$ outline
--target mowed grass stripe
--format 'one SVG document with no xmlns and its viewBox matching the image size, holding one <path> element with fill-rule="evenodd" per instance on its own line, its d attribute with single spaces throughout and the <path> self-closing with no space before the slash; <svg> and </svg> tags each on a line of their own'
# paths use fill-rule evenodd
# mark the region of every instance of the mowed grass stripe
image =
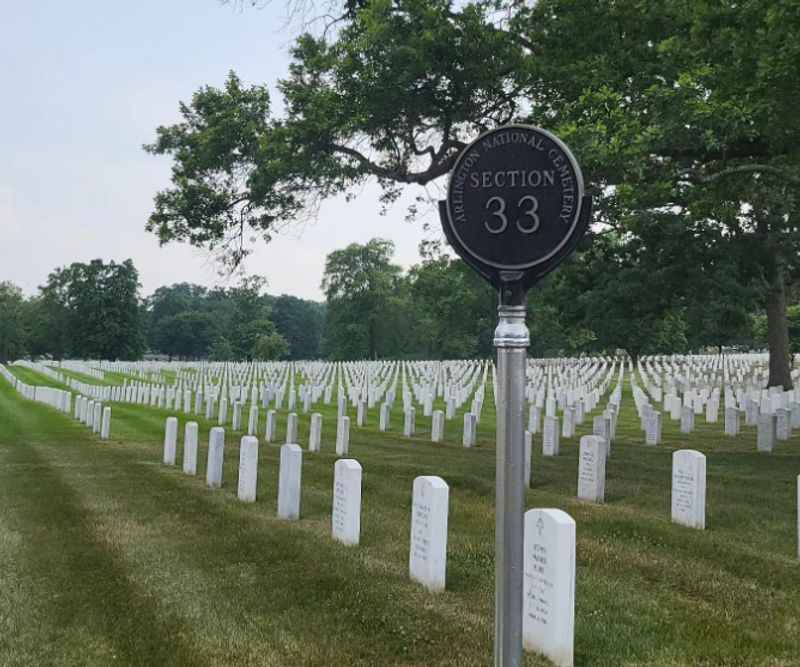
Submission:
<svg viewBox="0 0 800 667">
<path fill-rule="evenodd" d="M 304 649 L 300 663 L 280 662 L 274 664 L 329 664 L 332 659 L 343 659 L 341 639 L 347 638 L 349 628 L 372 622 L 363 612 L 377 605 L 388 607 L 387 614 L 404 620 L 401 624 L 419 625 L 409 643 L 425 637 L 429 628 L 450 626 L 433 611 L 421 614 L 415 603 L 407 608 L 398 607 L 404 598 L 388 598 L 384 584 L 363 576 L 363 563 L 358 553 L 333 543 L 326 535 L 264 517 L 263 507 L 246 507 L 228 496 L 199 489 L 204 500 L 213 497 L 225 507 L 225 516 L 215 518 L 211 507 L 187 497 L 186 481 L 175 471 L 155 470 L 150 462 L 127 463 L 142 472 L 140 480 L 132 480 L 124 497 L 114 493 L 121 490 L 114 475 L 100 474 L 90 462 L 113 471 L 108 454 L 99 443 L 84 443 L 82 460 L 76 461 L 76 450 L 69 451 L 70 460 L 60 463 L 65 478 L 81 491 L 84 512 L 93 516 L 96 532 L 115 534 L 118 540 L 102 540 L 119 548 L 119 542 L 129 543 L 124 533 L 143 525 L 158 533 L 133 542 L 140 549 L 151 544 L 156 550 L 138 575 L 156 584 L 159 600 L 171 607 L 170 591 L 189 588 L 185 574 L 193 565 L 203 567 L 205 577 L 196 578 L 201 583 L 237 565 L 225 581 L 228 598 L 223 598 L 237 610 L 228 624 L 234 634 L 248 606 L 248 594 L 254 606 L 245 617 L 277 620 L 284 636 L 289 628 L 297 627 L 298 639 L 286 643 L 287 658 L 300 659 L 291 653 L 292 646 Z M 373 630 L 355 638 L 349 664 L 375 664 L 394 638 L 403 638 L 402 627 L 383 636 Z M 319 642 L 309 645 L 302 638 L 313 633 L 318 621 L 313 609 L 315 601 L 330 612 L 349 597 L 360 605 L 344 604 L 334 615 L 341 626 L 329 647 Z M 243 633 L 247 643 L 233 652 L 228 645 L 227 656 L 245 658 L 264 631 Z M 426 595 L 399 573 L 395 577 L 414 603 Z M 251 572 L 238 592 L 233 578 L 240 566 Z M 359 662 L 358 654 L 371 644 L 378 650 Z M 221 604 L 213 604 L 216 622 L 224 626 L 220 613 Z M 269 644 L 261 649 L 279 655 L 278 647 Z M 236 515 L 248 517 L 244 525 L 236 526 Z M 258 533 L 258 522 L 266 522 L 268 530 Z M 298 588 L 298 573 L 305 573 L 302 588 Z M 101 512 L 105 506 L 113 517 L 104 519 Z M 105 489 L 105 500 L 97 494 L 107 484 L 113 487 Z M 179 558 L 169 553 L 181 544 Z M 274 619 L 283 604 L 283 618 Z M 348 619 L 348 608 L 355 612 L 355 619 Z M 146 489 L 146 493 L 133 493 L 133 489 Z M 397 647 L 399 657 L 404 653 L 402 645 Z M 219 533 L 220 526 L 227 527 L 227 533 Z M 116 533 L 115 525 L 121 526 L 123 533 Z M 259 607 L 269 601 L 266 612 Z M 280 577 L 287 581 L 279 587 Z M 213 656 L 213 645 L 207 649 Z"/>
<path fill-rule="evenodd" d="M 71 468 L 88 467 L 77 455 L 88 450 L 80 435 L 71 429 L 64 430 L 60 437 L 46 434 L 52 444 L 42 445 L 43 434 L 35 427 L 58 415 L 47 414 L 48 410 L 35 405 L 13 406 L 5 386 L 0 392 L 0 408 L 5 417 L 13 410 L 14 417 L 3 422 L 13 424 L 10 429 L 3 428 L 2 502 L 3 514 L 2 528 L 14 532 L 20 546 L 19 557 L 9 564 L 25 587 L 25 593 L 14 598 L 27 600 L 21 614 L 31 616 L 35 625 L 7 639 L 3 646 L 2 664 L 108 664 L 113 661 L 131 664 L 205 664 L 201 655 L 182 642 L 180 621 L 174 617 L 157 613 L 157 598 L 144 594 L 128 578 L 123 559 L 106 543 L 98 539 L 92 515 L 79 501 L 77 493 L 62 477 Z M 14 447 L 6 444 L 8 430 L 18 438 Z M 20 609 L 4 609 L 3 617 L 20 614 Z"/>
<path fill-rule="evenodd" d="M 45 375 L 29 368 L 24 367 L 17 365 L 7 365 L 10 372 L 23 382 L 29 385 L 36 386 L 44 386 L 68 390 L 69 388 L 64 384 L 52 379 Z M 5 378 L 0 378 L 0 382 L 6 384 Z"/>
<path fill-rule="evenodd" d="M 140 438 L 102 444 L 77 426 L 82 442 L 60 473 L 79 498 L 82 511 L 94 517 L 95 539 L 121 553 L 127 577 L 188 625 L 187 638 L 203 647 L 203 658 L 215 662 L 228 650 L 231 664 L 321 664 L 486 665 L 492 650 L 494 452 L 487 448 L 467 452 L 455 444 L 431 445 L 425 432 L 413 441 L 372 428 L 351 430 L 351 454 L 364 465 L 363 545 L 355 550 L 338 546 L 329 539 L 335 408 L 324 408 L 326 431 L 323 454 L 304 457 L 304 520 L 294 525 L 274 520 L 279 447 L 262 445 L 258 502 L 250 507 L 235 500 L 239 434 L 228 434 L 224 490 L 206 491 L 202 477 L 192 479 L 160 466 L 164 411 L 124 405 L 116 431 L 140 432 Z M 608 505 L 594 506 L 576 502 L 577 440 L 562 442 L 562 455 L 554 460 L 535 456 L 535 486 L 528 494 L 528 506 L 562 506 L 578 521 L 577 665 L 792 664 L 797 633 L 799 571 L 794 558 L 794 500 L 790 486 L 798 466 L 797 439 L 779 445 L 774 456 L 756 455 L 752 430 L 739 439 L 724 438 L 719 424 L 700 437 L 679 435 L 676 425 L 665 419 L 665 448 L 645 449 L 630 392 L 625 394 L 615 447 L 608 468 Z M 439 474 L 452 485 L 447 594 L 434 597 L 406 580 L 411 479 L 418 474 Z M 670 462 L 673 449 L 689 445 L 709 455 L 709 530 L 699 533 L 669 523 Z M 52 440 L 34 446 L 48 460 L 60 453 Z M 202 427 L 199 476 L 204 474 L 208 424 Z M 42 406 L 34 406 L 36 413 L 52 413 L 62 425 L 70 420 Z M 307 433 L 307 417 L 301 417 L 301 442 Z M 38 430 L 49 434 L 49 427 L 37 416 Z M 527 656 L 527 665 L 545 664 L 534 656 Z M 183 664 L 173 655 L 167 664 Z"/>
<path fill-rule="evenodd" d="M 59 367 L 60 368 L 53 369 L 65 376 L 65 377 L 74 379 L 85 384 L 99 386 L 110 386 L 118 383 L 116 383 L 108 379 L 99 379 L 87 374 L 81 372 Z"/>
</svg>

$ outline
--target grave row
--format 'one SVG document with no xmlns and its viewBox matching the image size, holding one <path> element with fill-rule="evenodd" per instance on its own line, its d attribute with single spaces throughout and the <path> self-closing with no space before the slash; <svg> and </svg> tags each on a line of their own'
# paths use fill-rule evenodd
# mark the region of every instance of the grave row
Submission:
<svg viewBox="0 0 800 667">
<path fill-rule="evenodd" d="M 545 655 L 558 665 L 573 665 L 575 576 L 575 522 L 569 515 L 559 509 L 532 509 L 525 513 L 523 636 L 525 648 Z M 432 592 L 443 592 L 446 582 L 449 500 L 449 486 L 440 476 L 419 476 L 413 481 L 408 564 L 410 578 Z M 348 546 L 359 545 L 361 534 L 362 467 L 356 459 L 340 458 L 335 462 L 331 514 L 331 537 Z M 303 452 L 298 444 L 288 443 L 280 447 L 277 518 L 297 522 L 301 514 Z M 242 502 L 255 503 L 258 477 L 259 440 L 254 436 L 241 437 L 237 487 L 237 496 Z M 206 482 L 210 488 L 221 488 L 225 445 L 223 427 L 213 427 L 209 434 Z M 182 468 L 186 475 L 196 475 L 198 456 L 198 423 L 189 421 L 184 428 Z M 173 467 L 177 462 L 179 422 L 175 416 L 166 421 L 162 463 Z"/>
<path fill-rule="evenodd" d="M 72 411 L 74 417 L 94 432 L 100 435 L 101 439 L 106 440 L 110 438 L 111 414 L 111 408 L 100 403 L 80 395 L 73 401 L 71 392 L 51 387 L 28 385 L 14 376 L 4 365 L 0 364 L 0 374 L 25 398 L 51 406 L 63 413 L 68 414 Z"/>
</svg>

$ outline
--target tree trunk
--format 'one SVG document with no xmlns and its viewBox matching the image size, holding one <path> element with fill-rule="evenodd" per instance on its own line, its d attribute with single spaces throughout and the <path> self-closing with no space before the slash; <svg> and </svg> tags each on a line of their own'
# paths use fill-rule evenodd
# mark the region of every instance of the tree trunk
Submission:
<svg viewBox="0 0 800 667">
<path fill-rule="evenodd" d="M 791 376 L 791 361 L 786 304 L 785 283 L 782 268 L 778 265 L 774 272 L 767 296 L 767 315 L 769 359 L 769 375 L 768 386 L 782 386 L 785 391 L 793 388 Z"/>
</svg>

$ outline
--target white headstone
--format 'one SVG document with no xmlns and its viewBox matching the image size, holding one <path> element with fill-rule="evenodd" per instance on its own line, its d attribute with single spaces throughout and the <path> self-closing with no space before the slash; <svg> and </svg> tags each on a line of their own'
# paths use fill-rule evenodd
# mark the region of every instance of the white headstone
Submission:
<svg viewBox="0 0 800 667">
<path fill-rule="evenodd" d="M 740 411 L 735 407 L 727 407 L 725 410 L 725 434 L 729 436 L 737 436 L 739 432 Z"/>
<path fill-rule="evenodd" d="M 93 432 L 99 434 L 101 429 L 102 407 L 102 403 L 98 401 L 95 403 L 94 407 L 92 423 L 92 428 Z"/>
<path fill-rule="evenodd" d="M 757 423 L 760 410 L 759 403 L 751 398 L 745 400 L 745 425 L 754 425 Z"/>
<path fill-rule="evenodd" d="M 610 425 L 610 419 L 603 415 L 598 415 L 593 418 L 593 435 L 600 437 L 606 444 L 606 457 L 610 452 L 610 444 L 611 440 Z"/>
<path fill-rule="evenodd" d="M 768 413 L 760 413 L 757 419 L 757 447 L 758 451 L 769 453 L 773 451 L 775 443 L 776 429 L 776 416 Z"/>
<path fill-rule="evenodd" d="M 442 441 L 444 428 L 444 413 L 440 410 L 434 410 L 432 416 L 432 425 L 431 438 L 432 442 L 438 443 Z"/>
<path fill-rule="evenodd" d="M 532 444 L 532 432 L 527 429 L 524 433 L 524 475 L 525 485 L 529 488 L 531 488 L 532 458 L 533 449 Z"/>
<path fill-rule="evenodd" d="M 790 423 L 792 428 L 800 428 L 800 403 L 790 403 Z"/>
<path fill-rule="evenodd" d="M 526 650 L 542 654 L 559 667 L 573 667 L 574 632 L 576 523 L 568 514 L 558 509 L 531 509 L 525 513 L 524 534 L 524 590 L 523 613 L 523 645 Z"/>
<path fill-rule="evenodd" d="M 785 441 L 790 439 L 791 435 L 791 430 L 790 410 L 783 408 L 777 408 L 775 412 L 776 424 L 775 434 L 778 441 Z"/>
<path fill-rule="evenodd" d="M 333 538 L 347 545 L 358 545 L 360 537 L 361 489 L 362 477 L 362 466 L 354 459 L 340 459 L 335 463 L 334 472 L 333 505 L 332 514 L 332 534 Z"/>
<path fill-rule="evenodd" d="M 559 453 L 559 425 L 557 416 L 545 416 L 544 423 L 542 445 L 542 452 L 544 456 L 557 456 Z"/>
<path fill-rule="evenodd" d="M 439 476 L 420 476 L 415 479 L 413 485 L 411 529 L 409 564 L 410 577 L 434 592 L 443 591 L 445 587 L 446 570 L 449 487 Z"/>
<path fill-rule="evenodd" d="M 102 416 L 101 435 L 101 439 L 105 440 L 109 439 L 110 435 L 110 427 L 111 411 L 111 407 L 104 407 Z"/>
<path fill-rule="evenodd" d="M 575 405 L 575 420 L 576 424 L 582 424 L 584 420 L 585 416 L 585 404 L 584 399 L 578 399 Z"/>
<path fill-rule="evenodd" d="M 582 436 L 580 441 L 579 462 L 578 491 L 578 499 L 602 503 L 604 499 L 606 456 L 606 442 L 601 436 Z"/>
<path fill-rule="evenodd" d="M 176 417 L 168 417 L 166 421 L 163 457 L 163 463 L 169 465 L 175 465 L 177 448 L 177 441 L 178 421 Z"/>
<path fill-rule="evenodd" d="M 384 403 L 380 405 L 379 416 L 379 432 L 385 432 L 390 430 L 390 413 L 391 407 L 389 403 Z"/>
<path fill-rule="evenodd" d="M 242 415 L 242 404 L 237 400 L 233 402 L 232 429 L 232 430 L 237 431 L 241 431 Z"/>
<path fill-rule="evenodd" d="M 404 411 L 404 436 L 409 437 L 413 436 L 415 433 L 415 407 L 410 407 Z"/>
<path fill-rule="evenodd" d="M 298 444 L 288 443 L 281 446 L 279 477 L 278 504 L 278 517 L 287 520 L 299 520 L 300 514 L 302 463 L 302 450 Z"/>
<path fill-rule="evenodd" d="M 682 404 L 679 397 L 675 396 L 667 396 L 667 401 L 668 407 L 670 414 L 672 420 L 677 420 L 681 419 L 682 413 Z"/>
<path fill-rule="evenodd" d="M 678 450 L 673 453 L 672 469 L 671 516 L 673 522 L 693 528 L 705 529 L 706 464 L 706 458 L 702 453 L 692 450 Z"/>
<path fill-rule="evenodd" d="M 197 466 L 198 444 L 198 424 L 195 422 L 187 422 L 185 426 L 184 435 L 183 460 L 183 473 L 190 475 L 195 475 Z"/>
<path fill-rule="evenodd" d="M 309 441 L 308 448 L 310 452 L 319 452 L 321 448 L 322 416 L 320 413 L 313 413 L 310 420 Z"/>
<path fill-rule="evenodd" d="M 653 410 L 649 414 L 646 421 L 645 444 L 649 446 L 656 446 L 661 443 L 662 427 L 662 416 L 660 412 Z"/>
<path fill-rule="evenodd" d="M 706 405 L 706 423 L 716 423 L 718 420 L 719 404 L 717 400 L 709 400 Z"/>
<path fill-rule="evenodd" d="M 475 415 L 467 411 L 464 415 L 462 442 L 463 447 L 473 447 L 476 443 L 476 429 L 477 423 Z"/>
<path fill-rule="evenodd" d="M 693 432 L 694 428 L 694 422 L 695 412 L 690 406 L 683 406 L 681 413 L 681 418 L 680 429 L 682 433 L 689 434 Z"/>
<path fill-rule="evenodd" d="M 575 434 L 575 409 L 569 406 L 564 409 L 562 425 L 561 436 L 565 438 L 572 438 Z"/>
<path fill-rule="evenodd" d="M 248 426 L 248 435 L 256 435 L 258 432 L 258 425 L 259 409 L 257 404 L 252 404 L 249 411 Z"/>
<path fill-rule="evenodd" d="M 298 425 L 298 418 L 296 413 L 290 412 L 287 417 L 286 444 L 293 444 L 297 443 Z"/>
<path fill-rule="evenodd" d="M 256 498 L 258 467 L 258 452 L 259 446 L 258 439 L 254 436 L 247 435 L 241 438 L 240 449 L 239 474 L 237 495 L 240 500 L 244 502 L 255 502 Z"/>
<path fill-rule="evenodd" d="M 532 433 L 539 433 L 540 415 L 541 411 L 539 407 L 535 404 L 531 404 L 529 410 L 528 430 Z"/>
<path fill-rule="evenodd" d="M 209 439 L 209 446 L 207 462 L 207 475 L 206 477 L 207 485 L 212 488 L 219 488 L 222 484 L 222 480 L 224 456 L 224 429 L 220 427 L 213 427 L 210 432 Z"/>
<path fill-rule="evenodd" d="M 336 449 L 337 456 L 346 456 L 349 451 L 350 418 L 345 415 L 338 418 L 337 426 Z"/>
<path fill-rule="evenodd" d="M 275 441 L 277 423 L 276 410 L 268 410 L 266 418 L 265 437 L 266 442 L 270 443 Z"/>
</svg>

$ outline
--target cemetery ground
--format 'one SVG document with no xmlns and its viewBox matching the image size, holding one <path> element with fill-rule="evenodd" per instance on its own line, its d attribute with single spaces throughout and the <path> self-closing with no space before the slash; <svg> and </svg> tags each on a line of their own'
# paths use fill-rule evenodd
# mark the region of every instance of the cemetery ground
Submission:
<svg viewBox="0 0 800 667">
<path fill-rule="evenodd" d="M 494 567 L 494 417 L 492 401 L 487 399 L 474 450 L 461 447 L 462 411 L 445 424 L 445 443 L 430 443 L 430 417 L 417 416 L 417 437 L 402 437 L 402 414 L 393 414 L 390 433 L 377 432 L 377 409 L 370 410 L 366 427 L 351 426 L 349 455 L 363 465 L 361 545 L 347 548 L 330 538 L 336 404 L 315 407 L 323 416 L 322 452 L 307 452 L 310 415 L 299 415 L 299 444 L 304 447 L 301 521 L 281 522 L 275 516 L 279 452 L 286 426 L 286 409 L 279 411 L 278 443 L 265 444 L 261 414 L 258 501 L 251 505 L 236 499 L 239 433 L 226 429 L 223 488 L 211 491 L 204 483 L 209 421 L 191 416 L 201 426 L 197 477 L 161 464 L 165 418 L 174 411 L 114 402 L 111 441 L 102 441 L 69 415 L 22 398 L 0 377 L 0 665 L 488 665 L 492 654 Z M 694 434 L 684 436 L 665 414 L 662 445 L 646 448 L 627 381 L 607 475 L 605 505 L 577 502 L 578 440 L 592 429 L 588 418 L 573 439 L 562 439 L 559 457 L 541 457 L 541 433 L 534 436 L 533 488 L 527 492 L 526 506 L 565 509 L 577 522 L 575 665 L 800 665 L 800 566 L 797 559 L 796 477 L 800 468 L 800 436 L 778 443 L 772 455 L 756 453 L 756 428 L 747 426 L 737 438 L 726 437 L 720 424 L 708 425 L 699 417 Z M 417 475 L 439 475 L 451 486 L 446 592 L 434 595 L 407 577 L 412 482 Z M 686 446 L 707 454 L 707 530 L 693 530 L 669 522 L 672 451 Z M 34 384 L 61 386 L 35 371 L 13 366 L 16 376 Z M 545 659 L 526 653 L 526 665 L 547 665 Z M 180 442 L 187 417 L 178 413 Z"/>
</svg>

